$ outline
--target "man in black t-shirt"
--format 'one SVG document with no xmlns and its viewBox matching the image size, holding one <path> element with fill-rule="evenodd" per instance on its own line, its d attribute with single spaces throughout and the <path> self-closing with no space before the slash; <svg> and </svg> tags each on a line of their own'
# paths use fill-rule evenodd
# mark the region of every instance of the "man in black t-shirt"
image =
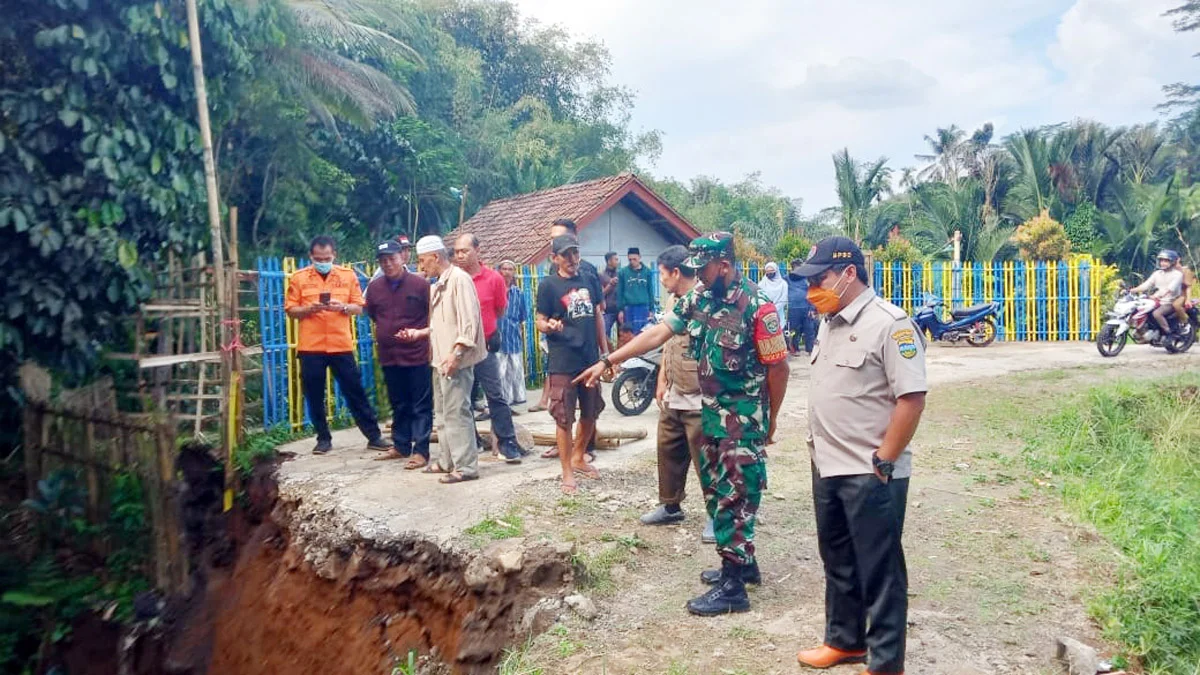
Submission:
<svg viewBox="0 0 1200 675">
<path fill-rule="evenodd" d="M 549 350 L 546 386 L 549 392 L 549 410 L 556 423 L 557 454 L 562 464 L 562 490 L 570 495 L 577 491 L 576 474 L 598 479 L 599 471 L 587 463 L 585 456 L 588 442 L 594 434 L 596 420 L 604 405 L 599 388 L 572 384 L 572 380 L 599 358 L 599 346 L 603 333 L 603 293 L 595 276 L 579 274 L 580 252 L 576 236 L 568 234 L 556 237 L 552 243 L 552 260 L 556 272 L 540 280 L 536 302 L 538 330 L 546 335 Z M 581 408 L 578 434 L 573 433 L 576 403 Z M 556 453 L 551 451 L 542 456 L 551 457 Z"/>
</svg>

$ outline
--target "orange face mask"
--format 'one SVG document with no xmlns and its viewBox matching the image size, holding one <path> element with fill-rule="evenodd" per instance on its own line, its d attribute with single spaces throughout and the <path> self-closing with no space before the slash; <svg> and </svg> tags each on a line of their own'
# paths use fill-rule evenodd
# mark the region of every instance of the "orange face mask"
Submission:
<svg viewBox="0 0 1200 675">
<path fill-rule="evenodd" d="M 819 286 L 810 285 L 807 292 L 807 300 L 811 303 L 819 314 L 832 314 L 838 311 L 844 290 L 841 291 L 837 290 L 838 283 L 842 280 L 839 278 L 832 289 L 826 289 Z"/>
</svg>

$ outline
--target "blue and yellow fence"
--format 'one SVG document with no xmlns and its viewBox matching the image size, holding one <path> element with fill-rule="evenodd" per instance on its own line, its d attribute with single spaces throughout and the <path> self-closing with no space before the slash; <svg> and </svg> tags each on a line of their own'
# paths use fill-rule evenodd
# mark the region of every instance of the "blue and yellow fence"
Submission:
<svg viewBox="0 0 1200 675">
<path fill-rule="evenodd" d="M 950 306 L 959 307 L 994 301 L 1002 305 L 997 327 L 997 339 L 1012 341 L 1055 341 L 1092 340 L 1103 320 L 1102 304 L 1105 266 L 1090 258 L 1081 257 L 1067 261 L 1032 262 L 1018 261 L 955 264 L 945 260 L 915 264 L 901 263 L 875 263 L 873 285 L 879 294 L 911 314 L 920 308 L 927 294 L 938 296 Z"/>
<path fill-rule="evenodd" d="M 956 264 L 944 261 L 921 263 L 875 263 L 872 282 L 878 293 L 911 314 L 923 304 L 926 293 L 936 295 L 955 307 L 993 301 L 1001 302 L 1002 309 L 997 328 L 997 339 L 1012 341 L 1048 341 L 1091 340 L 1102 320 L 1101 304 L 1104 266 L 1086 257 L 1069 261 L 1028 263 L 1020 261 Z M 266 429 L 286 424 L 296 430 L 308 424 L 296 351 L 296 322 L 287 317 L 283 307 L 290 275 L 307 262 L 288 258 L 261 258 L 257 260 L 259 306 L 263 352 L 263 419 Z M 530 311 L 523 328 L 527 386 L 539 387 L 546 369 L 534 322 L 538 281 L 547 272 L 545 266 L 520 266 L 516 280 Z M 363 385 L 382 411 L 387 405 L 379 380 L 372 323 L 365 315 L 356 317 L 353 324 Z M 338 390 L 330 377 L 327 394 L 328 414 L 332 417 L 346 415 Z M 744 275 L 758 282 L 762 267 L 754 262 L 743 264 Z M 370 265 L 354 265 L 364 289 L 373 271 Z M 661 287 L 657 282 L 657 269 L 652 268 L 652 288 L 657 302 Z"/>
</svg>

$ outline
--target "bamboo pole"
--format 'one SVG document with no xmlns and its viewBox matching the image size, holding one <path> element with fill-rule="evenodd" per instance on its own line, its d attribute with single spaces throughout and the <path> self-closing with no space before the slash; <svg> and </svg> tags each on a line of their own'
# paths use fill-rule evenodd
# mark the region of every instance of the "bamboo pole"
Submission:
<svg viewBox="0 0 1200 675">
<path fill-rule="evenodd" d="M 218 318 L 221 328 L 225 326 L 224 322 L 227 318 L 225 263 L 217 181 L 204 71 L 196 0 L 185 0 L 190 48 L 194 77 L 194 84 L 197 101 L 198 122 L 202 142 L 211 244 L 213 255 L 215 298 L 218 305 Z M 232 376 L 230 359 L 227 352 L 222 353 L 221 389 L 229 393 Z M 225 405 L 222 414 L 223 427 L 230 427 L 229 406 Z M 227 465 L 231 463 L 233 446 L 226 446 Z M 218 329 L 217 342 L 221 344 L 224 331 Z"/>
</svg>

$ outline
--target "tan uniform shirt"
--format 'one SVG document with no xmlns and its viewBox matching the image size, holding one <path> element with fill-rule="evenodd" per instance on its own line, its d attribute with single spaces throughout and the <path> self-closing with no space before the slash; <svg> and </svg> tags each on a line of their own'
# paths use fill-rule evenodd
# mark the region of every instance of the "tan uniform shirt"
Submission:
<svg viewBox="0 0 1200 675">
<path fill-rule="evenodd" d="M 903 310 L 878 297 L 868 288 L 844 309 L 821 323 L 812 359 L 809 411 L 810 434 L 808 442 L 813 462 L 821 477 L 873 473 L 872 455 L 882 443 L 898 398 L 907 394 L 927 391 L 924 336 Z M 894 478 L 911 476 L 911 450 L 906 448 L 895 463 Z"/>
<path fill-rule="evenodd" d="M 484 359 L 487 354 L 480 308 L 474 284 L 470 275 L 456 266 L 450 265 L 439 277 L 437 283 L 430 288 L 430 334 L 432 357 L 432 364 L 436 367 L 460 344 L 465 350 L 459 364 L 461 368 L 473 366 Z"/>
<path fill-rule="evenodd" d="M 700 388 L 697 369 L 698 364 L 691 354 L 689 334 L 684 333 L 680 335 L 673 335 L 664 346 L 661 366 L 663 370 L 667 388 L 664 404 L 669 409 L 680 411 L 700 411 L 702 407 L 702 394 Z M 664 296 L 664 315 L 672 312 L 678 297 L 667 292 Z M 702 289 L 702 285 L 698 282 L 697 287 Z"/>
</svg>

